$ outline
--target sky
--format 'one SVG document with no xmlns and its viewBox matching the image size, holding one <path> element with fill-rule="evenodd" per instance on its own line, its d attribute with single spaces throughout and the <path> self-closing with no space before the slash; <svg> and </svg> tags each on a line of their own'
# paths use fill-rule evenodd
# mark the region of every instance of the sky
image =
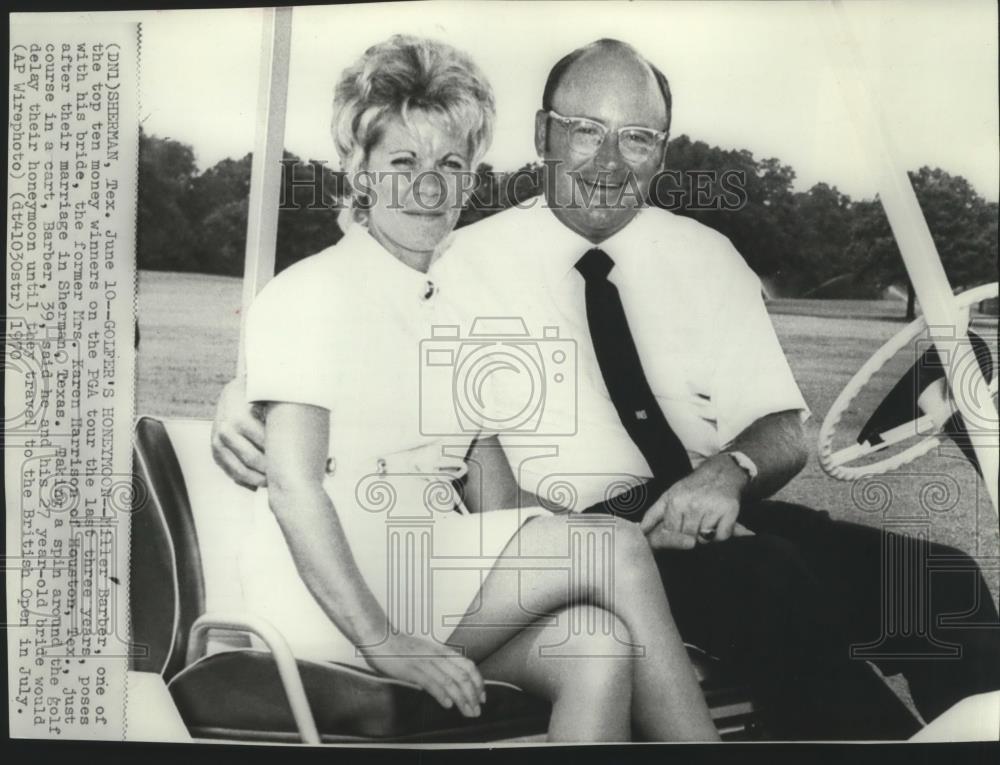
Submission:
<svg viewBox="0 0 1000 765">
<path fill-rule="evenodd" d="M 984 197 L 997 201 L 1000 182 L 1000 125 L 998 121 L 997 6 L 992 1 L 852 0 L 843 9 L 862 61 L 858 68 L 846 45 L 834 42 L 838 18 L 826 2 L 516 3 L 414 3 L 296 8 L 294 14 L 285 147 L 300 156 L 338 165 L 328 130 L 333 86 L 340 71 L 372 44 L 398 31 L 440 38 L 471 53 L 494 85 L 498 108 L 496 139 L 485 159 L 500 170 L 512 170 L 535 158 L 532 123 L 548 68 L 565 53 L 600 36 L 629 41 L 668 75 L 674 96 L 673 135 L 685 134 L 724 148 L 747 148 L 758 158 L 777 157 L 797 170 L 797 190 L 823 180 L 856 198 L 872 196 L 877 187 L 870 139 L 859 138 L 839 81 L 863 82 L 883 121 L 888 140 L 904 168 L 934 165 L 967 178 Z M 149 133 L 191 144 L 202 170 L 226 157 L 242 157 L 253 145 L 261 39 L 261 9 L 129 12 L 126 17 L 143 21 L 141 90 L 143 127 Z"/>
</svg>

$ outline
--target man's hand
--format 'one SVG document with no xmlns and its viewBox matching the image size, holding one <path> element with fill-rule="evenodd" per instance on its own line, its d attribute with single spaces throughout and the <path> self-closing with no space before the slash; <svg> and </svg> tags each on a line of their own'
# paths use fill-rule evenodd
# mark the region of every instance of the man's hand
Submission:
<svg viewBox="0 0 1000 765">
<path fill-rule="evenodd" d="M 216 415 L 212 429 L 211 443 L 213 459 L 234 482 L 252 490 L 266 485 L 265 460 L 263 451 L 264 439 L 264 425 L 255 413 L 254 408 L 246 401 L 244 380 L 238 378 L 227 384 L 223 390 L 217 405 Z"/>
<path fill-rule="evenodd" d="M 733 536 L 747 535 L 751 533 L 736 522 L 739 513 L 741 496 L 750 479 L 729 455 L 720 454 L 705 461 L 691 474 L 673 485 L 653 504 L 641 522 L 641 527 L 653 548 L 691 549 L 699 542 L 723 541 Z"/>
</svg>

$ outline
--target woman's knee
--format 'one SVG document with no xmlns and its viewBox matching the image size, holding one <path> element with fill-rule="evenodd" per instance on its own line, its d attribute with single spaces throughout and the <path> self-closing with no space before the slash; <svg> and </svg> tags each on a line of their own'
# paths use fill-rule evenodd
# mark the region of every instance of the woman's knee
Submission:
<svg viewBox="0 0 1000 765">
<path fill-rule="evenodd" d="M 563 515 L 540 516 L 532 519 L 522 527 L 520 534 L 522 542 L 533 548 L 545 549 L 551 552 L 571 550 L 575 547 L 590 546 L 596 549 L 608 549 L 608 544 L 604 540 L 609 539 L 617 556 L 642 559 L 650 556 L 649 545 L 638 524 L 605 515 L 590 515 L 573 514 Z"/>
<path fill-rule="evenodd" d="M 626 562 L 639 566 L 655 567 L 649 542 L 638 524 L 616 518 L 612 527 L 614 536 L 614 547 L 617 560 Z"/>
<path fill-rule="evenodd" d="M 574 573 L 571 578 L 576 582 L 586 581 L 588 586 L 600 583 L 623 582 L 634 580 L 645 581 L 651 577 L 659 579 L 659 573 L 647 541 L 637 524 L 607 516 L 549 516 L 535 519 L 524 527 L 520 548 L 521 554 L 532 555 L 565 556 Z"/>
</svg>

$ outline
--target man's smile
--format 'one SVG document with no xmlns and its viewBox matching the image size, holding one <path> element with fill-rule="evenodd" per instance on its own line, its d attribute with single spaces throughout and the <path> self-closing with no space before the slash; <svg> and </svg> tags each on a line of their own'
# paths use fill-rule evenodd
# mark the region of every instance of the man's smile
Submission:
<svg viewBox="0 0 1000 765">
<path fill-rule="evenodd" d="M 418 218 L 439 218 L 445 215 L 445 211 L 425 210 L 404 210 L 402 214 Z"/>
</svg>

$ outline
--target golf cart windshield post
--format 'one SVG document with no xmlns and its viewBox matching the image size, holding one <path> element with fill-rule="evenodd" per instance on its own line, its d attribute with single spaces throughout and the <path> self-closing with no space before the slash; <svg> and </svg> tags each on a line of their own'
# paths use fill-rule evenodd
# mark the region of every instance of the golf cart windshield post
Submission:
<svg viewBox="0 0 1000 765">
<path fill-rule="evenodd" d="M 976 358 L 967 333 L 967 314 L 957 309 L 955 297 L 908 175 L 898 162 L 884 122 L 879 115 L 861 77 L 863 57 L 851 32 L 843 0 L 832 0 L 822 20 L 825 28 L 838 30 L 830 50 L 836 64 L 847 64 L 840 79 L 863 150 L 868 153 L 869 165 L 875 169 L 879 196 L 904 262 L 906 270 L 929 329 L 929 336 L 944 363 L 945 376 L 956 405 L 964 421 L 979 464 L 993 509 L 1000 515 L 996 477 L 1000 471 L 1000 433 L 997 429 L 998 415 L 985 378 L 978 364 L 962 363 Z M 828 24 L 831 9 L 836 17 L 833 24 Z"/>
<path fill-rule="evenodd" d="M 262 44 L 256 113 L 256 130 L 252 161 L 241 308 L 241 324 L 237 372 L 241 377 L 245 372 L 244 334 L 247 310 L 255 297 L 274 274 L 286 113 L 293 9 L 288 7 L 262 9 Z"/>
</svg>

